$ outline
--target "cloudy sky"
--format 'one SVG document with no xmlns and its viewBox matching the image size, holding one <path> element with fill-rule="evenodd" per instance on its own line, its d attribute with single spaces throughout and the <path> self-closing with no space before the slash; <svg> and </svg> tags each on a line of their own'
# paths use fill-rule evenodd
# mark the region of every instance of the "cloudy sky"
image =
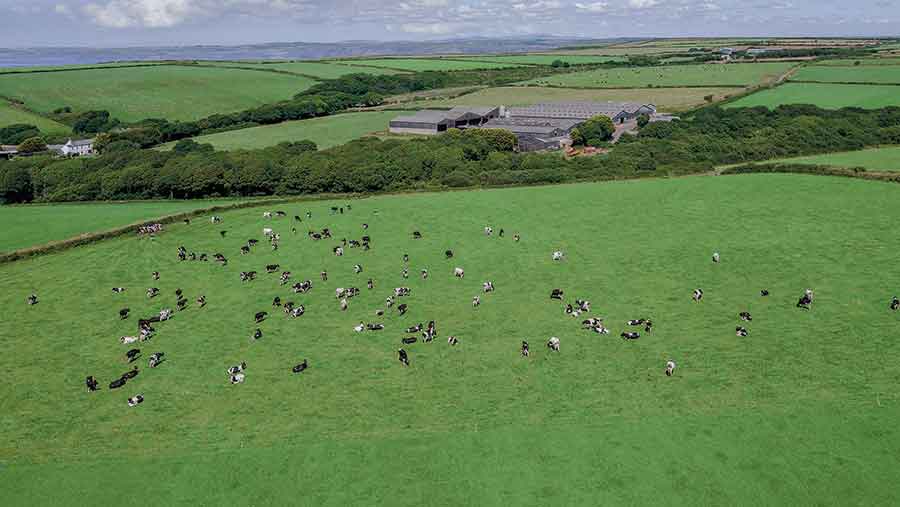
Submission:
<svg viewBox="0 0 900 507">
<path fill-rule="evenodd" d="M 0 0 L 0 47 L 225 44 L 298 41 L 381 40 L 410 40 L 474 35 L 489 36 L 547 34 L 595 37 L 644 36 L 795 35 L 900 35 L 900 0 L 449 0 L 4 0 Z"/>
</svg>

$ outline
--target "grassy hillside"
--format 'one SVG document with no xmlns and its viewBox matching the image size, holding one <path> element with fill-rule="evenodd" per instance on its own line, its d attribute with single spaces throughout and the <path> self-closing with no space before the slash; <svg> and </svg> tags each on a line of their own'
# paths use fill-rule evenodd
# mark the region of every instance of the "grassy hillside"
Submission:
<svg viewBox="0 0 900 507">
<path fill-rule="evenodd" d="M 29 124 L 37 126 L 43 133 L 55 135 L 65 135 L 71 132 L 71 129 L 67 126 L 36 114 L 23 110 L 12 105 L 7 101 L 0 99 L 0 128 L 14 124 Z"/>
<path fill-rule="evenodd" d="M 820 83 L 787 83 L 777 87 L 757 92 L 729 104 L 728 107 L 744 107 L 763 106 L 772 108 L 784 104 L 811 104 L 828 109 L 836 109 L 844 107 L 858 107 L 872 109 L 900 105 L 900 90 L 894 86 L 872 85 L 851 85 Z"/>
<path fill-rule="evenodd" d="M 213 144 L 217 149 L 226 150 L 263 148 L 287 141 L 312 140 L 322 149 L 342 144 L 370 133 L 387 130 L 389 121 L 402 113 L 394 111 L 378 112 L 350 113 L 312 119 L 287 122 L 213 134 L 194 138 L 197 142 Z M 163 149 L 171 149 L 174 143 L 163 145 Z"/>
<path fill-rule="evenodd" d="M 134 121 L 147 118 L 164 118 L 172 120 L 190 120 L 216 113 L 236 111 L 270 102 L 286 99 L 314 84 L 312 80 L 303 77 L 226 68 L 175 66 L 161 66 L 9 75 L 0 75 L 0 96 L 21 100 L 31 109 L 47 113 L 58 107 L 70 106 L 77 111 L 96 109 L 108 109 L 113 116 L 125 121 Z"/>
<path fill-rule="evenodd" d="M 214 206 L 233 201 L 219 200 L 196 200 L 194 201 L 156 201 L 125 203 L 108 203 L 0 206 L 0 227 L 5 232 L 0 238 L 0 252 L 5 252 L 70 238 L 87 233 L 102 231 L 157 217 Z"/>
<path fill-rule="evenodd" d="M 564 74 L 540 78 L 525 83 L 529 84 L 569 87 L 587 87 L 596 88 L 619 87 L 631 87 L 702 86 L 749 86 L 776 79 L 796 64 L 780 62 L 778 63 L 681 65 L 675 66 L 602 69 Z"/>
<path fill-rule="evenodd" d="M 395 70 L 351 65 L 338 63 L 310 62 L 275 62 L 271 63 L 249 62 L 205 62 L 205 64 L 227 67 L 256 68 L 262 70 L 274 70 L 295 73 L 322 79 L 334 79 L 351 73 L 363 73 L 376 75 L 397 74 L 401 72 Z"/>
<path fill-rule="evenodd" d="M 442 71 L 509 68 L 520 66 L 513 63 L 496 63 L 476 61 L 464 61 L 453 59 L 429 58 L 385 58 L 381 59 L 359 59 L 339 61 L 345 63 L 359 65 L 418 72 L 423 71 Z"/>
<path fill-rule="evenodd" d="M 599 63 L 620 62 L 628 61 L 626 57 L 612 57 L 584 55 L 565 55 L 529 54 L 527 55 L 482 56 L 460 57 L 453 57 L 454 60 L 471 60 L 475 61 L 508 64 L 549 65 L 558 60 L 574 65 Z"/>
<path fill-rule="evenodd" d="M 874 66 L 843 67 L 823 66 L 809 66 L 801 68 L 791 79 L 801 81 L 812 81 L 836 83 L 844 83 L 848 82 L 857 83 L 890 84 L 900 84 L 900 65 L 876 65 Z"/>
<path fill-rule="evenodd" d="M 830 153 L 826 154 L 777 160 L 776 162 L 816 165 L 850 168 L 862 167 L 870 171 L 900 171 L 900 147 L 894 146 L 847 152 Z"/>
<path fill-rule="evenodd" d="M 174 225 L 155 239 L 124 238 L 0 267 L 0 304 L 12 310 L 0 323 L 0 354 L 9 359 L 0 391 L 0 484 L 10 505 L 146 503 L 141 487 L 162 483 L 153 500 L 162 504 L 457 505 L 547 505 L 648 504 L 662 498 L 673 504 L 891 505 L 900 502 L 900 430 L 894 422 L 900 414 L 900 314 L 887 309 L 889 298 L 898 292 L 900 236 L 888 234 L 900 209 L 900 186 L 856 180 L 794 175 L 751 175 L 379 197 L 356 201 L 344 215 L 329 215 L 330 201 L 277 206 L 290 216 L 313 212 L 292 235 L 290 219 L 263 220 L 260 209 L 225 213 L 223 224 Z M 157 327 L 155 338 L 141 345 L 140 375 L 112 392 L 106 384 L 128 369 L 118 337 L 135 332 L 135 319 L 174 305 L 176 288 L 182 288 L 192 305 Z M 558 286 L 568 300 L 588 298 L 613 335 L 588 334 L 547 295 Z M 395 358 L 407 325 L 436 320 L 437 341 L 407 345 L 412 366 L 405 368 Z M 315 285 L 309 295 L 293 294 L 263 269 L 272 262 Z M 412 287 L 408 315 L 374 316 L 395 286 Z M 238 247 L 271 226 L 284 235 L 278 252 L 259 244 L 250 255 L 238 255 Z M 179 244 L 194 252 L 224 252 L 229 265 L 176 260 Z M 634 318 L 653 318 L 654 330 L 629 343 L 616 336 Z M 356 238 L 372 235 L 372 251 L 350 249 L 340 259 L 330 253 L 341 237 Z M 270 305 L 274 295 L 306 305 L 306 315 L 292 320 Z M 363 290 L 341 313 L 333 290 L 353 285 Z M 246 360 L 246 383 L 229 386 L 225 369 Z M 794 307 L 805 287 L 817 290 L 811 312 Z M 314 242 L 303 233 L 326 226 L 334 230 L 335 240 Z M 496 284 L 477 310 L 470 305 L 486 279 Z M 354 333 L 359 321 L 385 323 L 385 331 Z M 168 359 L 157 369 L 146 368 L 146 356 L 163 350 Z M 97 375 L 103 390 L 86 394 L 84 376 Z M 562 350 L 553 354 L 543 345 L 551 335 L 561 337 Z M 505 227 L 505 238 L 484 236 L 483 226 Z M 259 270 L 259 280 L 242 284 L 239 271 Z M 674 378 L 662 374 L 668 358 L 679 363 Z M 124 400 L 142 392 L 144 405 L 129 409 Z M 411 277 L 401 278 L 402 254 L 409 254 Z M 700 286 L 706 293 L 702 303 L 691 302 L 691 291 Z M 305 358 L 311 367 L 299 376 L 291 367 Z M 37 291 L 41 304 L 26 307 L 25 296 Z M 518 353 L 522 339 L 532 344 L 529 359 Z M 143 291 L 158 286 L 163 295 L 149 301 Z M 257 326 L 252 314 L 265 310 L 272 314 Z M 556 248 L 568 254 L 562 263 L 550 260 Z M 466 268 L 464 280 L 451 276 L 454 265 Z M 192 304 L 199 293 L 209 299 L 205 309 Z M 735 325 L 748 327 L 749 337 L 735 337 Z M 133 317 L 119 321 L 121 307 L 130 307 Z M 713 250 L 723 253 L 720 265 L 709 261 Z M 741 323 L 740 311 L 752 312 L 753 322 Z M 265 334 L 255 343 L 250 337 L 256 326 Z M 447 335 L 458 336 L 459 346 L 448 346 Z"/>
</svg>

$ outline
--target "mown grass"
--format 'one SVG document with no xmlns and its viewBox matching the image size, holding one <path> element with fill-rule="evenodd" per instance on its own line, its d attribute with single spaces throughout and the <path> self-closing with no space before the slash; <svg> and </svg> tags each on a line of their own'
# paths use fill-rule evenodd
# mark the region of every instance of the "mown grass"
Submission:
<svg viewBox="0 0 900 507">
<path fill-rule="evenodd" d="M 833 59 L 816 61 L 813 65 L 820 66 L 834 66 L 849 67 L 872 66 L 889 66 L 900 65 L 900 58 L 870 58 L 848 59 Z M 858 61 L 859 62 L 858 66 L 854 63 Z"/>
<path fill-rule="evenodd" d="M 335 61 L 339 63 L 345 63 L 353 65 L 378 67 L 382 68 L 416 72 L 427 71 L 444 71 L 490 69 L 497 69 L 521 66 L 513 63 L 496 63 L 476 61 L 464 61 L 455 59 L 431 58 L 385 58 L 381 59 L 359 59 Z"/>
<path fill-rule="evenodd" d="M 525 55 L 482 56 L 451 57 L 455 60 L 470 60 L 474 61 L 507 64 L 544 65 L 549 65 L 558 60 L 574 65 L 603 63 L 620 62 L 628 61 L 626 57 L 616 56 L 569 55 L 563 54 L 555 55 L 541 54 L 529 54 Z"/>
<path fill-rule="evenodd" d="M 737 87 L 754 85 L 775 80 L 796 64 L 780 62 L 776 63 L 731 64 L 711 64 L 603 69 L 570 73 L 544 77 L 525 82 L 527 84 L 567 87 L 586 87 L 597 88 L 620 87 L 643 87 L 652 86 L 656 87 L 679 86 L 732 86 Z"/>
<path fill-rule="evenodd" d="M 900 94 L 896 87 L 879 85 L 855 85 L 820 83 L 793 83 L 789 82 L 773 88 L 759 91 L 728 104 L 728 107 L 746 107 L 763 106 L 772 108 L 785 104 L 810 104 L 827 109 L 837 109 L 845 107 L 857 107 L 869 109 L 874 109 L 900 105 Z"/>
<path fill-rule="evenodd" d="M 44 134 L 59 135 L 65 135 L 70 133 L 71 129 L 67 126 L 31 112 L 23 110 L 10 104 L 7 100 L 0 99 L 0 128 L 15 124 L 28 124 L 37 126 Z"/>
<path fill-rule="evenodd" d="M 77 70 L 62 72 L 0 75 L 0 96 L 18 99 L 35 111 L 46 112 L 68 105 L 76 111 L 95 110 L 108 110 L 112 116 L 124 121 L 135 121 L 147 118 L 164 118 L 172 120 L 190 120 L 216 113 L 230 112 L 289 98 L 316 82 L 304 77 L 229 68 L 161 65 L 152 67 L 114 68 L 98 70 Z"/>
<path fill-rule="evenodd" d="M 832 83 L 861 83 L 884 84 L 900 84 L 900 66 L 883 65 L 865 66 L 860 65 L 852 67 L 818 66 L 806 66 L 798 70 L 790 79 L 800 81 L 812 81 Z"/>
<path fill-rule="evenodd" d="M 402 114 L 396 111 L 348 113 L 319 118 L 286 122 L 196 137 L 194 140 L 200 143 L 208 143 L 220 150 L 253 149 L 273 146 L 282 142 L 292 142 L 306 139 L 314 141 L 320 149 L 336 146 L 375 132 L 387 130 L 390 119 Z M 161 149 L 171 149 L 175 143 L 169 143 L 162 146 Z"/>
<path fill-rule="evenodd" d="M 154 201 L 123 203 L 101 203 L 0 206 L 0 229 L 3 233 L 0 237 L 0 253 L 39 245 L 53 241 L 63 240 L 83 234 L 106 230 L 140 221 L 171 214 L 209 207 L 234 201 L 226 200 L 196 200 L 192 201 Z"/>
<path fill-rule="evenodd" d="M 890 505 L 899 502 L 900 459 L 896 379 L 900 371 L 900 314 L 888 311 L 888 298 L 898 291 L 900 236 L 888 234 L 900 209 L 897 185 L 798 175 L 751 175 L 379 197 L 352 202 L 352 212 L 329 216 L 330 201 L 279 206 L 290 215 L 313 213 L 292 236 L 288 219 L 263 220 L 260 209 L 228 212 L 219 226 L 197 219 L 191 226 L 173 225 L 155 240 L 128 237 L 0 267 L 0 304 L 11 311 L 0 323 L 0 354 L 9 359 L 0 391 L 0 484 L 10 505 L 146 503 L 146 484 L 162 484 L 153 500 L 166 504 L 463 505 L 551 505 L 646 504 L 664 498 L 672 504 Z M 135 319 L 174 304 L 176 287 L 191 300 L 204 293 L 210 304 L 180 312 L 140 349 L 166 352 L 168 360 L 158 369 L 145 369 L 118 392 L 105 385 L 127 369 L 118 336 L 134 333 Z M 589 298 L 614 334 L 589 335 L 547 295 L 554 286 L 566 290 L 566 299 Z M 438 341 L 408 345 L 412 366 L 404 369 L 395 358 L 405 326 L 433 319 L 437 321 Z M 292 295 L 262 270 L 271 262 L 315 283 L 310 295 Z M 411 286 L 408 316 L 374 317 L 393 287 Z M 259 246 L 248 256 L 238 256 L 238 247 L 270 225 L 284 235 L 278 252 Z M 652 317 L 655 331 L 631 343 L 617 337 L 627 318 Z M 229 266 L 175 259 L 179 244 L 197 252 L 225 252 Z M 342 237 L 355 238 L 372 235 L 372 251 L 349 250 L 342 259 L 329 253 Z M 269 306 L 274 295 L 306 305 L 307 315 L 291 321 Z M 224 368 L 244 359 L 248 365 L 245 385 L 228 386 Z M 338 310 L 334 288 L 361 286 L 347 313 Z M 251 344 L 252 315 L 259 310 L 271 310 L 262 339 Z M 738 311 L 753 312 L 749 338 L 734 337 Z M 805 287 L 817 289 L 812 312 L 793 307 Z M 351 328 L 361 320 L 385 322 L 383 332 L 356 334 Z M 304 231 L 328 226 L 336 233 L 332 241 L 311 242 Z M 476 310 L 469 303 L 486 279 L 497 287 Z M 103 390 L 87 395 L 82 383 L 88 373 L 101 379 Z M 552 334 L 562 339 L 562 352 L 553 355 L 542 345 Z M 242 285 L 238 271 L 260 270 L 260 280 Z M 482 235 L 487 224 L 507 230 L 504 239 Z M 124 399 L 140 391 L 147 401 L 131 410 Z M 680 364 L 672 379 L 661 372 L 669 357 Z M 410 254 L 411 278 L 401 278 L 402 254 Z M 311 368 L 297 377 L 289 369 L 305 357 Z M 164 295 L 148 301 L 143 289 L 158 285 Z M 523 338 L 533 346 L 530 359 L 518 355 Z M 28 308 L 23 299 L 36 290 L 42 303 Z M 554 249 L 567 251 L 566 262 L 550 261 Z M 134 317 L 121 322 L 116 312 L 127 305 Z M 692 303 L 690 292 L 703 287 L 703 303 Z M 457 264 L 467 270 L 461 281 L 450 274 Z M 708 257 L 717 249 L 724 260 L 715 266 Z M 444 340 L 452 333 L 461 343 L 451 349 Z M 317 278 L 323 268 L 331 273 L 327 284 Z M 374 292 L 364 288 L 369 276 L 377 281 Z M 451 262 L 442 257 L 447 247 L 457 254 Z M 420 268 L 431 270 L 427 281 L 416 276 Z M 113 286 L 128 287 L 122 296 L 110 293 Z"/>
<path fill-rule="evenodd" d="M 705 96 L 712 95 L 717 100 L 721 100 L 727 95 L 735 92 L 734 88 L 667 88 L 615 89 L 575 89 L 527 86 L 490 88 L 451 99 L 419 101 L 412 104 L 423 107 L 450 107 L 456 105 L 485 106 L 494 105 L 528 105 L 545 102 L 587 101 L 594 102 L 633 102 L 652 103 L 663 111 L 679 111 L 691 108 L 705 103 Z"/>
<path fill-rule="evenodd" d="M 262 70 L 273 70 L 287 72 L 309 76 L 320 79 L 335 79 L 348 74 L 359 73 L 378 75 L 388 75 L 402 73 L 399 71 L 372 67 L 358 66 L 339 63 L 315 62 L 229 62 L 203 62 L 207 64 L 226 67 L 254 68 Z"/>
<path fill-rule="evenodd" d="M 830 153 L 819 155 L 775 160 L 764 163 L 784 163 L 814 165 L 847 168 L 854 168 L 861 167 L 871 171 L 883 171 L 887 172 L 900 171 L 900 147 L 892 146 L 856 151 Z"/>
</svg>

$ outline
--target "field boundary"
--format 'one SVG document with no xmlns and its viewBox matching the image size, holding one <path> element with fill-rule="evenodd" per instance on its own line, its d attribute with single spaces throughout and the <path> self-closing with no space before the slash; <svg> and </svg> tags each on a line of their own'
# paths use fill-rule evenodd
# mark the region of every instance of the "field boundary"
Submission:
<svg viewBox="0 0 900 507">
<path fill-rule="evenodd" d="M 832 81 L 810 80 L 791 79 L 787 82 L 795 83 L 818 84 L 853 85 L 876 86 L 900 86 L 900 83 L 890 83 L 868 82 L 840 81 Z"/>
<path fill-rule="evenodd" d="M 761 174 L 770 173 L 789 173 L 828 176 L 846 177 L 886 182 L 900 183 L 900 173 L 892 172 L 874 172 L 868 171 L 861 167 L 852 168 L 802 164 L 782 164 L 778 163 L 758 164 L 749 163 L 726 168 L 715 173 L 719 175 Z"/>
</svg>

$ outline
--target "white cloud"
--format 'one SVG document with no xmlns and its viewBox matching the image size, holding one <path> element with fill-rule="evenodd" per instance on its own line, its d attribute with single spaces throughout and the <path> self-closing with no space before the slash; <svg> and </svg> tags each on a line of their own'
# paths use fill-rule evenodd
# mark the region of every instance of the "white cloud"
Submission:
<svg viewBox="0 0 900 507">
<path fill-rule="evenodd" d="M 90 3 L 85 6 L 84 10 L 96 24 L 107 27 L 118 28 L 124 28 L 133 26 L 156 27 L 169 27 L 181 23 L 190 15 L 201 10 L 192 0 L 112 0 L 104 4 Z"/>
<path fill-rule="evenodd" d="M 658 0 L 628 0 L 628 4 L 631 8 L 638 9 L 642 9 L 652 7 L 658 4 Z"/>
<path fill-rule="evenodd" d="M 608 2 L 597 1 L 599 2 L 586 3 L 576 3 L 575 6 L 577 9 L 590 12 L 599 13 L 607 12 L 608 8 Z"/>
<path fill-rule="evenodd" d="M 407 33 L 421 34 L 440 35 L 450 34 L 454 32 L 454 25 L 450 23 L 437 22 L 435 23 L 407 23 L 399 25 L 400 30 Z"/>
</svg>

